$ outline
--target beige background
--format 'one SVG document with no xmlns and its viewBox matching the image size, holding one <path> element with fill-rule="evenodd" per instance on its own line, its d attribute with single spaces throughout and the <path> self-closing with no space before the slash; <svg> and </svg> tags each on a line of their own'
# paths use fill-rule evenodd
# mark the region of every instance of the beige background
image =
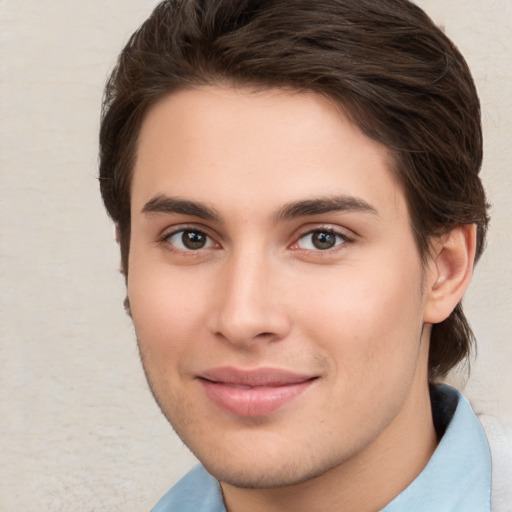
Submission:
<svg viewBox="0 0 512 512">
<path fill-rule="evenodd" d="M 156 2 L 148 0 L 0 0 L 0 292 L 0 511 L 144 511 L 194 462 L 155 407 L 140 369 L 134 336 L 122 307 L 123 291 L 112 227 L 103 212 L 95 176 L 99 109 L 103 84 L 121 46 Z M 498 473 L 512 472 L 510 462 L 503 454 L 510 449 L 512 426 L 512 344 L 510 339 L 512 284 L 512 177 L 512 0 L 421 0 L 421 4 L 458 44 L 472 67 L 482 100 L 485 137 L 484 179 L 494 211 L 488 247 L 466 300 L 466 308 L 479 340 L 479 355 L 465 390 L 489 430 Z M 503 487 L 496 488 L 497 510 L 510 511 L 505 503 Z M 453 379 L 462 386 L 460 376 Z"/>
</svg>

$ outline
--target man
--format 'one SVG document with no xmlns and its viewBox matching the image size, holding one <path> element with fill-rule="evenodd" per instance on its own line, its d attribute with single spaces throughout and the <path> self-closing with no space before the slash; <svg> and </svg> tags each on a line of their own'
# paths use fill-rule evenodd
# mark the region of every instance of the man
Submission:
<svg viewBox="0 0 512 512">
<path fill-rule="evenodd" d="M 418 7 L 405 0 L 273 0 L 177 0 L 163 2 L 128 42 L 107 85 L 101 129 L 100 181 L 104 202 L 117 227 L 127 291 L 126 309 L 133 319 L 144 369 L 155 399 L 176 432 L 202 463 L 161 499 L 154 511 L 440 511 L 490 511 L 490 456 L 485 436 L 467 401 L 454 389 L 434 384 L 468 355 L 473 335 L 459 304 L 484 245 L 488 210 L 479 176 L 482 148 L 478 98 L 467 65 L 456 48 Z"/>
</svg>

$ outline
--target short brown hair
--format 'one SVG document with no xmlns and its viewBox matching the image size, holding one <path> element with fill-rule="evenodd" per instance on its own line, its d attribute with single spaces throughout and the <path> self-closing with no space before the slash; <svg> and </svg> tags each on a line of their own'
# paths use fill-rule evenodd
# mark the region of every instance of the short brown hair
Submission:
<svg viewBox="0 0 512 512">
<path fill-rule="evenodd" d="M 127 274 L 130 239 L 130 187 L 139 131 L 148 108 L 166 95 L 181 89 L 224 82 L 262 87 L 282 87 L 314 91 L 336 100 L 365 134 L 385 145 L 395 157 L 395 174 L 403 187 L 419 252 L 423 259 L 427 256 L 431 237 L 463 224 L 477 224 L 477 260 L 482 251 L 488 222 L 485 194 L 479 176 L 482 158 L 482 141 L 479 100 L 468 66 L 455 46 L 421 9 L 406 0 L 166 0 L 158 5 L 150 17 L 133 35 L 123 50 L 106 86 L 100 137 L 100 183 L 102 196 L 108 213 L 118 225 L 123 273 Z M 473 335 L 459 303 L 450 317 L 432 328 L 429 364 L 430 380 L 442 376 L 469 354 Z"/>
</svg>

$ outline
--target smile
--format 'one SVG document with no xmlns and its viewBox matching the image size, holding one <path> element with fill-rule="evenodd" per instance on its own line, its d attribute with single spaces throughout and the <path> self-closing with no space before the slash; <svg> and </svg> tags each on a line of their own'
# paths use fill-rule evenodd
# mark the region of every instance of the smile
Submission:
<svg viewBox="0 0 512 512">
<path fill-rule="evenodd" d="M 203 387 L 206 395 L 214 404 L 225 411 L 238 416 L 252 418 L 266 416 L 276 411 L 300 395 L 310 387 L 317 378 L 308 376 L 295 374 L 284 370 L 274 369 L 262 369 L 247 371 L 240 370 L 233 368 L 219 368 L 204 372 L 199 377 L 199 381 Z"/>
</svg>

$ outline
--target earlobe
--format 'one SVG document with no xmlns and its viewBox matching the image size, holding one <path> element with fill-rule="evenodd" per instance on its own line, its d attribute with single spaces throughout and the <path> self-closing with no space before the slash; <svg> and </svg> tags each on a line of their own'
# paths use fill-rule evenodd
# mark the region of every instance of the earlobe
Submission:
<svg viewBox="0 0 512 512">
<path fill-rule="evenodd" d="M 472 276 L 476 247 L 476 224 L 458 226 L 434 241 L 434 248 L 426 279 L 424 318 L 425 323 L 435 324 L 441 322 L 447 318 L 462 298 L 470 282 Z"/>
</svg>

